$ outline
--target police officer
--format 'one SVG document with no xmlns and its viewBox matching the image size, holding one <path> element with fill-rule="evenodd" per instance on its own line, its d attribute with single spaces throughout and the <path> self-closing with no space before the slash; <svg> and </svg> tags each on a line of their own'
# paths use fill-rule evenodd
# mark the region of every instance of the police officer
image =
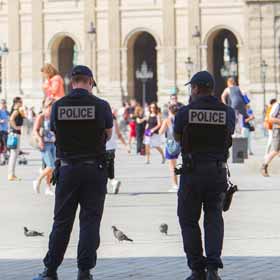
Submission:
<svg viewBox="0 0 280 280">
<path fill-rule="evenodd" d="M 174 131 L 174 135 L 177 141 L 181 141 L 183 164 L 178 197 L 178 214 L 183 240 L 184 248 L 192 274 L 186 280 L 220 280 L 218 273 L 218 269 L 223 267 L 221 256 L 224 232 L 224 227 L 222 213 L 222 203 L 225 196 L 225 192 L 228 186 L 226 164 L 229 149 L 232 143 L 232 135 L 234 131 L 235 123 L 235 114 L 232 108 L 225 105 L 212 95 L 214 87 L 214 80 L 211 74 L 205 70 L 194 75 L 189 83 L 191 87 L 191 103 L 187 106 L 182 107 L 175 117 Z M 202 206 L 204 211 L 204 224 L 206 257 L 203 256 L 203 249 L 199 221 L 201 214 Z"/>
<path fill-rule="evenodd" d="M 59 161 L 56 171 L 57 180 L 54 215 L 54 222 L 49 241 L 49 251 L 44 259 L 45 271 L 33 280 L 57 280 L 57 269 L 62 262 L 70 237 L 78 205 L 80 205 L 80 231 L 78 249 L 78 280 L 88 280 L 92 279 L 90 271 L 96 264 L 97 257 L 96 252 L 100 242 L 100 224 L 103 212 L 106 191 L 107 175 L 105 164 L 105 141 L 110 139 L 112 133 L 113 119 L 109 104 L 105 101 L 98 98 L 92 94 L 92 88 L 96 85 L 91 71 L 88 67 L 79 65 L 73 69 L 71 80 L 73 89 L 70 94 L 57 101 L 53 106 L 51 116 L 51 127 L 56 136 L 57 157 Z"/>
</svg>

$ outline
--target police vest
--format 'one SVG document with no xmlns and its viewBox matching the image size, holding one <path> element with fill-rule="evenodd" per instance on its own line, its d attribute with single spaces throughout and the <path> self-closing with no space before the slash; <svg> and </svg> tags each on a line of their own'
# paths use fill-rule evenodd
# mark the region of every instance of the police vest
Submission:
<svg viewBox="0 0 280 280">
<path fill-rule="evenodd" d="M 227 157 L 228 149 L 231 144 L 231 138 L 227 126 L 227 106 L 222 103 L 218 102 L 218 101 L 214 103 L 205 101 L 199 101 L 190 104 L 188 112 L 188 123 L 185 125 L 182 140 L 182 154 L 209 153 L 220 154 L 225 155 L 225 161 Z"/>
<path fill-rule="evenodd" d="M 57 102 L 56 119 L 56 135 L 57 157 L 65 160 L 78 159 L 93 159 L 101 157 L 105 154 L 105 145 L 106 141 L 105 136 L 105 123 L 102 105 L 97 98 L 89 94 L 81 97 L 66 96 Z"/>
</svg>

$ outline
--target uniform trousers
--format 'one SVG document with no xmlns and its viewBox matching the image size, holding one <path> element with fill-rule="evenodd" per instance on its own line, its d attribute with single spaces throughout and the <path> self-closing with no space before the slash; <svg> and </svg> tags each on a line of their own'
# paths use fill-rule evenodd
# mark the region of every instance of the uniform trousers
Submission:
<svg viewBox="0 0 280 280">
<path fill-rule="evenodd" d="M 97 252 L 100 242 L 100 224 L 103 213 L 106 192 L 107 178 L 107 173 L 105 164 L 96 162 L 89 164 L 81 163 L 64 166 L 59 168 L 59 177 L 56 189 L 55 198 L 54 221 L 52 231 L 49 240 L 49 250 L 44 260 L 45 266 L 51 271 L 56 271 L 58 267 L 62 262 L 68 245 L 78 205 L 80 206 L 79 220 L 80 224 L 78 251 L 78 268 L 82 270 L 88 270 L 96 266 Z"/>
<path fill-rule="evenodd" d="M 200 168 L 199 166 L 187 174 L 181 176 L 180 181 L 180 185 L 178 195 L 178 213 L 179 221 L 182 233 L 184 248 L 190 269 L 195 270 L 204 270 L 206 267 L 216 269 L 223 267 L 221 256 L 223 244 L 224 232 L 224 225 L 222 213 L 222 204 L 225 197 L 225 192 L 227 188 L 227 174 L 225 168 L 209 167 Z M 204 212 L 204 244 L 206 256 L 204 258 L 203 249 L 203 245 L 200 226 L 199 225 L 202 209 Z"/>
</svg>

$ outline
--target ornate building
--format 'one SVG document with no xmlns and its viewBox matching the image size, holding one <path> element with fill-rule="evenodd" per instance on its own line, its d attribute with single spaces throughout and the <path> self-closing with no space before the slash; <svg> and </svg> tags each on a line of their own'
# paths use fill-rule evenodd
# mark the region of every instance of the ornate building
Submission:
<svg viewBox="0 0 280 280">
<path fill-rule="evenodd" d="M 242 88 L 250 94 L 255 109 L 262 111 L 263 103 L 279 93 L 280 61 L 279 49 L 280 39 L 280 0 L 274 0 L 112 0 L 0 0 L 0 31 L 1 61 L 0 98 L 11 98 L 16 95 L 24 95 L 27 104 L 38 104 L 42 98 L 42 80 L 40 69 L 44 62 L 51 62 L 56 65 L 68 84 L 68 72 L 74 64 L 83 63 L 91 66 L 95 73 L 98 84 L 98 94 L 119 105 L 122 97 L 134 97 L 141 102 L 142 98 L 142 82 L 136 78 L 136 72 L 145 60 L 153 76 L 146 84 L 147 101 L 158 100 L 163 103 L 171 92 L 177 91 L 185 95 L 186 91 L 184 85 L 189 75 L 200 69 L 208 69 L 216 76 L 216 95 L 220 94 L 225 86 L 225 78 L 229 75 L 235 75 Z"/>
</svg>

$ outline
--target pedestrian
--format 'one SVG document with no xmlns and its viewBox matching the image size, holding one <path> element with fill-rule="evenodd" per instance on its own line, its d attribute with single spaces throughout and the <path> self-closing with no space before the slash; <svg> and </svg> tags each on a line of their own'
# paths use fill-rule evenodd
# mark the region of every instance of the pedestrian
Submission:
<svg viewBox="0 0 280 280">
<path fill-rule="evenodd" d="M 106 141 L 111 138 L 113 123 L 111 108 L 107 102 L 93 95 L 92 90 L 96 84 L 91 70 L 87 66 L 79 65 L 72 70 L 71 78 L 72 90 L 69 94 L 54 103 L 51 114 L 51 128 L 54 132 L 56 137 L 56 154 L 58 159 L 54 173 L 54 180 L 57 181 L 55 195 L 54 223 L 50 236 L 48 253 L 44 259 L 45 271 L 33 280 L 57 280 L 57 270 L 63 260 L 70 237 L 78 206 L 80 206 L 80 229 L 77 264 L 79 269 L 77 280 L 92 280 L 90 270 L 96 266 L 97 252 L 100 242 L 100 224 L 103 213 L 106 192 L 107 178 L 107 172 L 105 158 L 106 151 L 105 147 Z"/>
<path fill-rule="evenodd" d="M 55 137 L 54 132 L 51 131 L 50 126 L 50 119 L 51 109 L 53 104 L 55 100 L 50 98 L 46 98 L 44 102 L 43 107 L 43 111 L 36 119 L 33 130 L 33 136 L 37 142 L 41 152 L 43 162 L 45 166 L 37 180 L 33 181 L 33 188 L 36 193 L 40 194 L 40 187 L 42 182 L 45 177 L 46 179 L 47 187 L 45 191 L 45 195 L 54 195 L 54 194 L 51 188 L 51 180 L 54 168 L 55 168 Z"/>
<path fill-rule="evenodd" d="M 47 63 L 41 69 L 41 73 L 42 73 L 45 80 L 44 85 L 43 83 L 43 88 L 45 95 L 45 97 L 53 98 L 53 99 L 57 100 L 64 96 L 65 95 L 64 90 L 64 82 L 62 78 L 59 74 L 56 68 L 51 64 Z"/>
<path fill-rule="evenodd" d="M 110 140 L 106 142 L 106 160 L 108 171 L 108 175 L 109 183 L 111 184 L 112 188 L 114 194 L 118 194 L 121 185 L 121 181 L 116 179 L 115 176 L 115 165 L 114 163 L 115 159 L 115 155 L 117 147 L 117 139 L 119 139 L 123 145 L 124 145 L 127 150 L 128 153 L 130 153 L 130 147 L 129 147 L 120 131 L 116 116 L 117 116 L 117 112 L 116 111 L 112 111 L 113 117 L 113 123 L 112 136 Z"/>
<path fill-rule="evenodd" d="M 236 114 L 236 118 L 239 118 L 238 114 L 240 114 L 243 118 L 247 119 L 248 117 L 246 107 L 246 103 L 244 102 L 244 98 L 239 86 L 238 87 L 235 80 L 233 77 L 229 77 L 227 81 L 227 87 L 222 94 L 221 98 L 223 103 L 227 104 L 235 110 Z M 237 125 L 240 122 L 236 122 Z"/>
<path fill-rule="evenodd" d="M 178 111 L 178 107 L 177 104 L 174 104 L 169 106 L 168 113 L 169 113 L 168 118 L 164 120 L 161 127 L 159 131 L 159 134 L 166 134 L 166 135 L 165 158 L 168 160 L 169 164 L 170 173 L 172 184 L 172 186 L 169 192 L 177 192 L 178 190 L 178 179 L 176 174 L 175 173 L 175 169 L 177 164 L 177 160 L 181 151 L 179 143 L 174 139 L 174 124 L 175 116 Z"/>
<path fill-rule="evenodd" d="M 161 126 L 161 116 L 160 111 L 156 103 L 151 103 L 149 107 L 149 114 L 147 118 L 147 123 L 145 129 L 145 135 L 144 139 L 146 158 L 146 164 L 150 164 L 151 154 L 151 148 L 155 148 L 160 154 L 162 158 L 162 164 L 166 163 L 165 162 L 165 159 L 163 151 L 161 147 L 161 138 L 159 134 L 159 130 Z"/>
<path fill-rule="evenodd" d="M 135 109 L 137 105 L 137 103 L 135 99 L 132 99 L 130 102 L 130 106 L 128 107 L 129 125 L 129 138 L 128 142 L 131 150 L 131 146 L 134 141 L 135 141 L 136 137 L 136 128 L 135 113 Z"/>
<path fill-rule="evenodd" d="M 30 135 L 33 129 L 34 121 L 36 117 L 36 113 L 35 112 L 34 107 L 31 107 L 26 109 L 26 129 L 27 129 L 26 131 L 27 135 Z"/>
<path fill-rule="evenodd" d="M 184 104 L 178 101 L 178 97 L 177 93 L 172 93 L 170 96 L 170 98 L 169 105 L 173 105 L 177 106 L 177 110 L 179 111 L 184 105 Z"/>
<path fill-rule="evenodd" d="M 224 226 L 222 212 L 222 206 L 226 191 L 228 187 L 226 163 L 228 156 L 228 150 L 232 143 L 232 136 L 235 126 L 235 113 L 233 109 L 220 102 L 213 94 L 214 84 L 214 79 L 210 73 L 206 71 L 202 71 L 195 74 L 187 85 L 191 84 L 191 102 L 188 106 L 182 107 L 175 117 L 174 133 L 175 139 L 181 143 L 183 163 L 178 194 L 178 216 L 183 238 L 184 248 L 192 274 L 186 280 L 220 280 L 218 273 L 218 269 L 223 267 L 221 257 L 224 233 Z M 201 230 L 199 224 L 202 208 L 204 212 L 205 251 L 206 256 L 203 255 L 203 245 L 201 237 Z"/>
<path fill-rule="evenodd" d="M 271 99 L 268 106 L 267 107 L 265 114 L 264 127 L 268 132 L 268 137 L 265 153 L 266 156 L 270 151 L 271 149 L 272 140 L 273 136 L 273 124 L 270 119 L 270 115 L 273 105 L 277 103 L 277 100 L 275 99 Z"/>
<path fill-rule="evenodd" d="M 272 139 L 270 152 L 265 156 L 263 166 L 262 164 L 261 170 L 261 174 L 265 177 L 269 177 L 268 169 L 269 165 L 276 156 L 279 155 L 280 151 L 280 103 L 276 102 L 273 106 L 270 113 L 270 117 L 269 118 L 273 125 L 272 134 Z"/>
<path fill-rule="evenodd" d="M 246 104 L 248 118 L 246 119 L 245 120 L 243 116 L 242 123 L 242 134 L 244 138 L 247 138 L 248 144 L 248 151 L 249 155 L 255 155 L 253 154 L 252 145 L 252 134 L 255 130 L 255 127 L 252 122 L 255 118 L 253 111 L 248 103 L 247 106 Z"/>
<path fill-rule="evenodd" d="M 8 133 L 9 113 L 7 107 L 6 100 L 2 99 L 0 101 L 0 165 L 4 165 L 6 163 L 7 155 L 7 142 Z M 3 155 L 3 159 L 2 157 Z"/>
<path fill-rule="evenodd" d="M 10 114 L 10 118 L 9 122 L 10 126 L 10 130 L 17 138 L 17 144 L 15 148 L 11 149 L 10 148 L 8 167 L 8 179 L 9 181 L 13 181 L 20 180 L 15 174 L 15 169 L 17 160 L 20 150 L 20 139 L 22 131 L 23 122 L 25 117 L 25 111 L 23 106 L 23 102 L 21 97 L 16 97 L 13 99 L 13 103 L 12 108 Z"/>
<path fill-rule="evenodd" d="M 144 114 L 144 110 L 139 104 L 135 109 L 136 127 L 136 136 L 137 150 L 137 154 L 144 154 L 145 152 L 145 147 L 143 143 L 144 137 L 145 128 L 146 124 L 146 119 Z"/>
</svg>

